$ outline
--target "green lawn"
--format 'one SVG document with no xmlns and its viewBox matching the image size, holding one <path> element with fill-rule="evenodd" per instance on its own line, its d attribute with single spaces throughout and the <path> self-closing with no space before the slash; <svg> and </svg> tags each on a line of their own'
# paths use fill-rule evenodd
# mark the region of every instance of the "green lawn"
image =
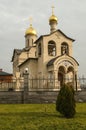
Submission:
<svg viewBox="0 0 86 130">
<path fill-rule="evenodd" d="M 77 112 L 74 118 L 70 119 L 67 119 L 63 117 L 57 112 L 56 112 L 55 108 L 55 104 L 14 104 L 16 105 L 9 104 L 5 104 L 7 105 L 0 104 L 0 130 L 86 130 L 86 103 L 79 103 L 78 105 L 77 103 L 76 110 Z"/>
</svg>

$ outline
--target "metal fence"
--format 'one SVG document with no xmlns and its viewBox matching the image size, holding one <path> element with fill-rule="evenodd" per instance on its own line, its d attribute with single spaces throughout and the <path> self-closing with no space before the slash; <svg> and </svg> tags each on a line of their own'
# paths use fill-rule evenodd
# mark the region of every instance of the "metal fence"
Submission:
<svg viewBox="0 0 86 130">
<path fill-rule="evenodd" d="M 22 91 L 24 87 L 24 79 L 23 81 L 20 79 L 13 79 L 9 81 L 10 80 L 6 79 L 4 80 L 0 80 L 0 91 L 16 91 L 18 87 L 20 91 Z"/>
<path fill-rule="evenodd" d="M 83 78 L 79 78 L 78 80 L 80 84 L 81 89 L 86 89 L 86 78 L 82 77 Z"/>
<path fill-rule="evenodd" d="M 46 78 L 42 77 L 44 78 L 28 78 L 28 91 L 33 90 L 33 91 L 42 90 L 47 90 L 58 89 L 56 88 L 60 89 L 61 84 L 59 80 L 58 82 L 58 79 L 50 78 Z M 0 91 L 23 91 L 24 89 L 24 81 L 25 83 L 24 78 L 19 78 L 21 79 L 12 79 L 11 81 L 7 80 L 3 81 L 4 80 L 0 80 Z M 77 81 L 77 86 L 79 85 L 81 89 L 86 89 L 86 78 L 78 78 Z M 63 80 L 67 82 L 65 83 L 67 83 L 73 84 L 74 79 L 65 79 Z M 76 86 L 72 86 L 75 88 L 76 88 Z"/>
</svg>

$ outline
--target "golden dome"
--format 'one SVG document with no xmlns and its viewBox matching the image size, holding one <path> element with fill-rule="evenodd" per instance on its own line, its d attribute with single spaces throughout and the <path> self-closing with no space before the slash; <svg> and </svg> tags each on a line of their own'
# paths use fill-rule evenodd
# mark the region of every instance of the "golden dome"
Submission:
<svg viewBox="0 0 86 130">
<path fill-rule="evenodd" d="M 49 23 L 53 22 L 54 20 L 57 24 L 58 19 L 57 18 L 54 14 L 54 6 L 52 6 L 52 14 L 49 19 Z"/>
<path fill-rule="evenodd" d="M 28 35 L 37 35 L 37 34 L 36 30 L 32 27 L 32 24 L 30 24 L 30 27 L 26 30 L 25 35 L 25 36 Z"/>
<path fill-rule="evenodd" d="M 49 19 L 49 23 L 53 21 L 56 21 L 56 23 L 58 19 L 57 18 L 53 13 L 52 15 Z"/>
</svg>

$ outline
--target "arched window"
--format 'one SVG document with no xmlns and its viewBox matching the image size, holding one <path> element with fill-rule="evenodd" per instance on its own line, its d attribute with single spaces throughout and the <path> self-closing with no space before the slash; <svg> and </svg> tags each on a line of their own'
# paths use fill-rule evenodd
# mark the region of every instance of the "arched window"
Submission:
<svg viewBox="0 0 86 130">
<path fill-rule="evenodd" d="M 30 45 L 29 42 L 29 39 L 27 39 L 26 44 L 27 49 Z"/>
<path fill-rule="evenodd" d="M 39 43 L 38 48 L 38 55 L 41 56 L 41 43 Z"/>
<path fill-rule="evenodd" d="M 69 53 L 69 48 L 67 43 L 63 42 L 61 45 L 61 55 L 66 54 L 68 55 Z"/>
<path fill-rule="evenodd" d="M 55 56 L 56 54 L 56 46 L 55 42 L 51 41 L 48 43 L 48 55 L 51 56 Z"/>
<path fill-rule="evenodd" d="M 32 46 L 34 42 L 34 41 L 32 38 Z"/>
</svg>

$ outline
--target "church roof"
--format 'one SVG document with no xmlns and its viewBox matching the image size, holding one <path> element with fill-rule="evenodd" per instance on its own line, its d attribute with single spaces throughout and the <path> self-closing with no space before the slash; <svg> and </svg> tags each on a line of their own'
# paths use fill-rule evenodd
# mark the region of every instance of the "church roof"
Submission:
<svg viewBox="0 0 86 130">
<path fill-rule="evenodd" d="M 69 37 L 65 34 L 59 29 L 54 32 L 50 34 L 45 35 L 41 35 L 35 42 L 36 43 L 41 39 L 44 37 L 49 36 L 58 31 L 59 32 L 65 37 L 73 42 L 75 41 L 75 40 Z"/>
<path fill-rule="evenodd" d="M 47 64 L 47 66 L 49 66 L 53 65 L 54 61 L 58 58 L 62 56 L 57 56 L 59 57 L 56 57 L 50 60 Z"/>
<path fill-rule="evenodd" d="M 65 34 L 59 29 L 58 31 L 64 36 L 68 39 L 72 41 L 73 43 L 75 40 L 69 37 Z"/>
<path fill-rule="evenodd" d="M 0 71 L 0 76 L 12 76 L 12 74 L 2 71 Z"/>
<path fill-rule="evenodd" d="M 38 58 L 32 58 L 30 57 L 25 60 L 25 61 L 18 65 L 18 67 L 22 66 L 23 64 L 30 60 L 38 60 Z"/>
<path fill-rule="evenodd" d="M 22 50 L 20 49 L 14 49 L 12 59 L 11 61 L 13 61 L 15 53 L 18 55 L 20 55 Z"/>
<path fill-rule="evenodd" d="M 47 63 L 47 67 L 53 65 L 53 64 L 55 61 L 57 59 L 62 56 L 64 55 L 61 55 L 52 59 Z M 67 56 L 71 58 L 79 65 L 79 63 L 72 57 L 68 55 Z"/>
<path fill-rule="evenodd" d="M 13 61 L 15 53 L 18 55 L 19 55 L 23 52 L 29 51 L 32 47 L 28 47 L 30 48 L 17 49 L 14 49 L 13 56 L 12 57 L 12 61 Z M 35 47 L 34 45 L 33 47 Z"/>
</svg>

